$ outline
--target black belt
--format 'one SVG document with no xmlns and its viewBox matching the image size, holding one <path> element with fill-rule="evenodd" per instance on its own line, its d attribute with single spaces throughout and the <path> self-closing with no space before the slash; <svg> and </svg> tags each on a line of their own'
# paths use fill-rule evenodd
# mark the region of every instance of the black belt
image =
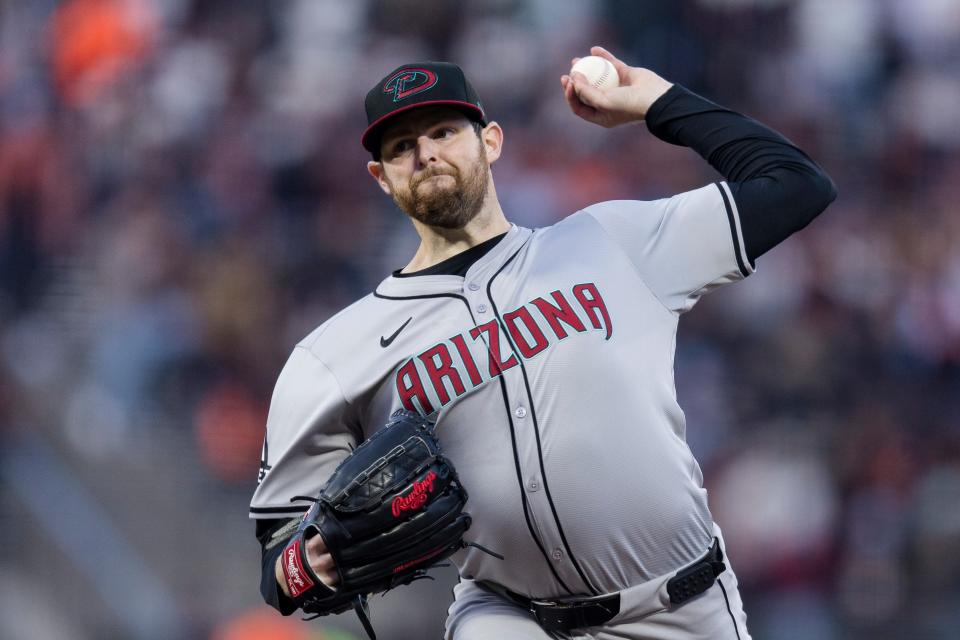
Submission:
<svg viewBox="0 0 960 640">
<path fill-rule="evenodd" d="M 532 612 L 541 626 L 548 631 L 567 631 L 578 628 L 602 625 L 617 615 L 620 610 L 620 592 L 586 598 L 562 598 L 549 600 L 533 599 L 511 591 L 495 583 L 477 581 L 478 585 L 510 600 Z M 719 541 L 715 538 L 712 546 L 704 556 L 693 564 L 677 572 L 667 583 L 667 592 L 673 605 L 678 606 L 709 589 L 725 568 Z"/>
</svg>

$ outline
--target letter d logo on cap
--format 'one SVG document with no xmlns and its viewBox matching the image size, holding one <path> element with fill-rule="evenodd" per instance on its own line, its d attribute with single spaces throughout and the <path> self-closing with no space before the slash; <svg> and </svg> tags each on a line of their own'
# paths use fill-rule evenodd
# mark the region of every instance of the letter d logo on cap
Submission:
<svg viewBox="0 0 960 640">
<path fill-rule="evenodd" d="M 393 101 L 397 102 L 408 97 L 429 89 L 437 83 L 438 79 L 437 74 L 430 70 L 415 68 L 407 68 L 399 71 L 390 77 L 383 85 L 383 93 L 393 93 Z"/>
</svg>

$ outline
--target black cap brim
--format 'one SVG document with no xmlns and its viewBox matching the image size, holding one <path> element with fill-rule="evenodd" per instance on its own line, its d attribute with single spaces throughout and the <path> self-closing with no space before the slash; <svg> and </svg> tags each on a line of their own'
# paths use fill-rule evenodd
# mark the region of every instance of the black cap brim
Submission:
<svg viewBox="0 0 960 640">
<path fill-rule="evenodd" d="M 382 135 L 384 131 L 394 117 L 419 108 L 433 106 L 452 106 L 464 111 L 466 116 L 486 126 L 485 113 L 474 104 L 468 102 L 456 100 L 434 100 L 415 103 L 394 110 L 375 121 L 366 128 L 361 137 L 361 144 L 368 151 L 372 153 L 378 153 Z"/>
</svg>

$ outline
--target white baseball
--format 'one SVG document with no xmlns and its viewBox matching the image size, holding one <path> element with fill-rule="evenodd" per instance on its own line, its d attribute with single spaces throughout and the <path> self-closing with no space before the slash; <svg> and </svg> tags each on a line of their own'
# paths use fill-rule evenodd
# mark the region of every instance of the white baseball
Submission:
<svg viewBox="0 0 960 640">
<path fill-rule="evenodd" d="M 598 89 L 607 89 L 614 88 L 619 86 L 619 77 L 616 69 L 610 61 L 603 57 L 590 55 L 582 58 L 576 62 L 571 69 L 571 73 L 578 72 L 585 76 L 589 84 Z"/>
</svg>

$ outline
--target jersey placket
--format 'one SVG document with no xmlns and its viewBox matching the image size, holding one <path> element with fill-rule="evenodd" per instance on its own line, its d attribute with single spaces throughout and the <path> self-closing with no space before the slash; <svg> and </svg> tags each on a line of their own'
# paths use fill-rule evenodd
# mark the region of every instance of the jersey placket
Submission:
<svg viewBox="0 0 960 640">
<path fill-rule="evenodd" d="M 527 368 L 537 364 L 524 360 L 510 336 L 502 315 L 522 302 L 502 286 L 497 286 L 498 277 L 523 248 L 522 244 L 502 257 L 503 263 L 494 265 L 489 280 L 484 281 L 468 278 L 464 285 L 464 292 L 475 314 L 478 323 L 496 322 L 498 328 L 499 348 L 503 362 L 508 363 L 515 359 L 516 364 L 502 371 L 500 385 L 503 396 L 505 418 L 513 435 L 518 477 L 526 506 L 531 532 L 552 572 L 559 582 L 571 593 L 599 593 L 585 577 L 575 558 L 571 557 L 569 542 L 565 537 L 549 489 L 549 479 L 545 477 L 543 449 L 536 408 L 536 399 L 532 397 Z"/>
</svg>

